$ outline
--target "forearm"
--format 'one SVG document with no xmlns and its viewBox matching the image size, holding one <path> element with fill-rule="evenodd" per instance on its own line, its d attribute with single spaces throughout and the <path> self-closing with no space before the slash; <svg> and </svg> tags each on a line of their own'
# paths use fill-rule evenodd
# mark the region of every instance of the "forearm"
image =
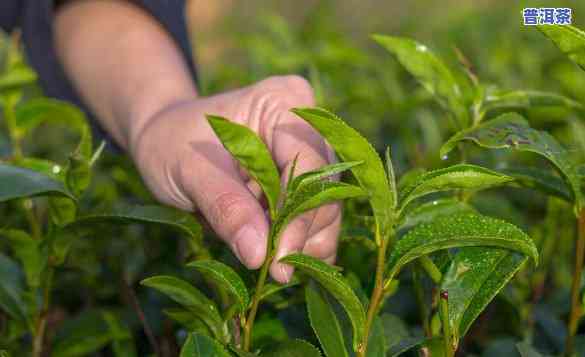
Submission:
<svg viewBox="0 0 585 357">
<path fill-rule="evenodd" d="M 106 129 L 122 147 L 127 148 L 134 142 L 149 118 L 170 104 L 194 98 L 196 93 L 185 59 L 173 40 L 155 19 L 138 7 L 122 0 L 82 0 L 69 3 L 58 10 L 55 21 L 55 40 L 58 56 L 68 76 L 86 103 Z"/>
</svg>

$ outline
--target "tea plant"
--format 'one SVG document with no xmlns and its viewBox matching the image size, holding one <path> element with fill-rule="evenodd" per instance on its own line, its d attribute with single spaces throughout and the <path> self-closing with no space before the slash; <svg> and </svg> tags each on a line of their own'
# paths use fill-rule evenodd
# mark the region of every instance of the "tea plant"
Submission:
<svg viewBox="0 0 585 357">
<path fill-rule="evenodd" d="M 103 143 L 94 149 L 92 133 L 81 111 L 69 104 L 39 96 L 34 86 L 36 76 L 24 63 L 14 40 L 0 74 L 0 102 L 10 150 L 0 161 L 0 211 L 6 218 L 0 228 L 0 356 L 86 356 L 105 349 L 114 356 L 175 355 L 172 343 L 181 348 L 180 356 L 285 356 L 370 357 L 407 355 L 442 356 L 469 355 L 467 338 L 476 320 L 498 293 L 521 315 L 523 341 L 515 346 L 521 356 L 539 356 L 535 307 L 547 286 L 571 286 L 565 356 L 577 355 L 574 347 L 585 304 L 581 285 L 585 242 L 582 154 L 530 121 L 529 109 L 562 107 L 574 117 L 583 114 L 583 104 L 558 94 L 529 90 L 506 90 L 484 83 L 459 50 L 462 71 L 450 68 L 426 46 L 406 38 L 376 35 L 374 39 L 395 56 L 397 60 L 432 95 L 450 123 L 451 137 L 430 154 L 443 160 L 419 160 L 410 171 L 400 174 L 394 168 L 405 165 L 386 149 L 384 160 L 365 138 L 333 113 L 319 108 L 297 108 L 292 111 L 318 131 L 336 152 L 340 162 L 307 173 L 278 172 L 266 146 L 250 129 L 211 114 L 206 118 L 224 146 L 259 185 L 266 199 L 270 228 L 266 259 L 257 273 L 244 270 L 225 250 L 204 237 L 204 229 L 192 215 L 166 207 L 135 202 L 150 201 L 130 169 L 111 170 L 104 185 L 99 166 L 107 157 Z M 364 263 L 353 265 L 341 256 L 339 268 L 298 252 L 280 260 L 295 267 L 297 272 L 287 285 L 272 283 L 267 273 L 283 230 L 299 214 L 342 199 L 346 207 L 341 252 L 351 249 Z M 485 194 L 518 192 L 520 187 L 537 190 L 548 200 L 545 221 L 528 224 L 533 239 L 513 224 L 486 215 L 477 203 Z M 26 147 L 31 137 L 48 126 L 64 124 L 77 137 L 77 146 L 65 161 L 42 159 Z M 140 229 L 105 241 L 110 232 L 103 227 L 124 226 L 131 232 L 144 224 L 188 238 L 158 260 L 131 255 L 140 247 L 154 251 L 172 242 L 150 248 L 158 234 Z M 585 35 L 577 28 L 548 26 L 540 29 L 575 62 L 585 68 Z M 296 334 L 285 331 L 271 313 L 283 310 L 301 314 L 311 330 Z M 405 292 L 412 293 L 418 321 L 409 327 L 398 317 L 387 313 L 403 303 Z M 367 82 L 379 94 L 386 85 L 394 87 L 395 75 L 378 61 L 364 56 L 358 65 L 375 66 L 381 81 L 392 80 L 391 84 Z M 79 276 L 95 281 L 84 304 L 62 293 L 64 280 L 76 287 L 84 285 Z M 576 254 L 570 283 L 553 276 L 558 256 Z M 520 157 L 495 154 L 502 152 L 535 154 L 551 164 L 519 166 Z M 295 67 L 327 62 L 327 51 L 302 56 L 298 50 Z M 339 102 L 361 98 L 348 74 Z M 562 251 L 555 231 L 575 238 L 576 249 Z M 94 273 L 95 267 L 121 274 L 119 286 Z M 129 199 L 111 189 L 113 180 L 132 192 Z M 159 263 L 173 259 L 179 249 L 178 268 Z M 319 84 L 318 66 L 310 66 L 313 82 Z M 338 66 L 323 77 L 334 82 Z M 165 294 L 175 306 L 157 303 Z M 281 59 L 264 67 L 289 66 Z M 540 265 L 534 269 L 522 269 L 529 260 Z M 107 246 L 106 258 L 93 252 Z M 528 216 L 528 202 L 517 213 Z M 383 113 L 387 104 L 379 104 L 374 111 Z M 143 287 L 136 292 L 132 286 L 140 280 Z M 481 329 L 486 321 L 479 321 L 474 329 Z M 497 315 L 507 314 L 496 304 Z M 500 164 L 490 165 L 493 154 Z M 331 178 L 343 173 L 340 183 Z M 109 266 L 121 260 L 122 268 Z M 330 100 L 320 93 L 320 103 Z M 566 218 L 569 204 L 574 214 Z M 152 318 L 161 311 L 166 317 Z M 115 301 L 119 289 L 123 299 Z M 339 48 L 348 45 L 339 39 Z"/>
</svg>

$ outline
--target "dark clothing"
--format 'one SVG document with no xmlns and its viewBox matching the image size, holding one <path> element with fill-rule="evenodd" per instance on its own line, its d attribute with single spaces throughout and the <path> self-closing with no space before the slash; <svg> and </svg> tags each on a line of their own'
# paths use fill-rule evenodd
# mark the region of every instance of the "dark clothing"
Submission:
<svg viewBox="0 0 585 357">
<path fill-rule="evenodd" d="M 28 61 L 37 72 L 39 76 L 39 82 L 47 96 L 69 101 L 85 109 L 80 99 L 65 75 L 62 67 L 57 59 L 53 41 L 52 23 L 55 0 L 0 0 L 0 27 L 8 32 L 18 27 L 22 29 L 22 36 Z M 140 0 L 134 2 L 141 6 L 160 22 L 167 30 L 175 40 L 185 55 L 193 75 L 195 75 L 184 12 L 185 8 L 185 0 Z M 99 128 L 95 127 L 100 135 Z"/>
</svg>

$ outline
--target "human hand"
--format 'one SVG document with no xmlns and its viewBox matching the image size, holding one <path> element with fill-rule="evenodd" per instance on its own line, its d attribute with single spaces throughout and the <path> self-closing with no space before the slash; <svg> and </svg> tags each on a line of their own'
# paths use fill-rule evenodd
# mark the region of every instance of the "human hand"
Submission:
<svg viewBox="0 0 585 357">
<path fill-rule="evenodd" d="M 326 165 L 334 160 L 334 155 L 319 134 L 305 122 L 290 112 L 290 108 L 314 106 L 314 99 L 311 87 L 303 78 L 295 76 L 281 76 L 266 79 L 251 86 L 213 96 L 183 101 L 169 105 L 154 115 L 135 133 L 130 133 L 129 149 L 148 187 L 161 202 L 186 210 L 200 210 L 215 231 L 230 247 L 243 264 L 252 269 L 260 268 L 265 258 L 269 225 L 266 211 L 260 200 L 262 194 L 258 185 L 252 181 L 223 147 L 205 118 L 206 114 L 220 115 L 248 127 L 258 134 L 267 145 L 284 179 L 298 153 L 295 175 Z M 272 277 L 279 282 L 287 282 L 292 275 L 293 267 L 278 263 L 279 259 L 293 252 L 302 252 L 331 263 L 335 260 L 341 217 L 340 205 L 330 204 L 298 216 L 283 232 L 270 271 Z"/>
</svg>

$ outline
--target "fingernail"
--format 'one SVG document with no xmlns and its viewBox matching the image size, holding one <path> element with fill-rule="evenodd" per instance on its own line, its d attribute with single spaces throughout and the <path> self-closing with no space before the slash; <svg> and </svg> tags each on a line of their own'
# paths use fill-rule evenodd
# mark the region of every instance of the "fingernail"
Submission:
<svg viewBox="0 0 585 357">
<path fill-rule="evenodd" d="M 235 248 L 235 253 L 240 261 L 249 268 L 254 269 L 260 267 L 264 259 L 266 243 L 265 245 L 265 239 L 253 225 L 245 225 L 236 233 L 235 240 L 236 241 Z"/>
<path fill-rule="evenodd" d="M 293 271 L 294 271 L 293 267 L 290 266 L 285 264 L 280 264 L 281 266 L 280 268 L 283 280 L 283 283 L 288 283 L 292 277 Z"/>
</svg>

